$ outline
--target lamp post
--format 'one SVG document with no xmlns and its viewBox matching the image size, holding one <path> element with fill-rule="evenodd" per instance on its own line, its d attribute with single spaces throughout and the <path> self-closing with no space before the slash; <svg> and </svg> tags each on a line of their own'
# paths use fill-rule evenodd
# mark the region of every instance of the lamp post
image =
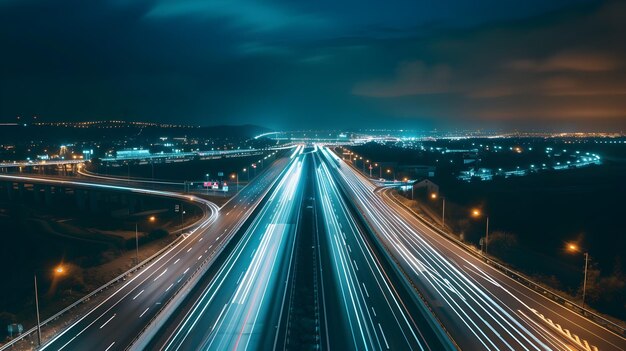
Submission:
<svg viewBox="0 0 626 351">
<path fill-rule="evenodd" d="M 243 168 L 243 171 L 246 172 L 246 181 L 249 182 L 249 168 Z"/>
<path fill-rule="evenodd" d="M 442 201 L 442 226 L 445 230 L 445 197 L 441 197 Z M 430 198 L 434 200 L 437 199 L 438 197 L 437 193 L 432 193 Z"/>
<path fill-rule="evenodd" d="M 238 192 L 238 173 L 233 174 L 231 175 L 231 179 L 235 179 L 236 183 L 236 192 Z"/>
<path fill-rule="evenodd" d="M 487 254 L 488 254 L 488 246 L 489 238 L 488 240 L 489 232 L 489 216 L 486 216 L 486 221 L 485 240 L 485 249 L 484 253 Z M 480 217 L 481 215 L 481 211 L 477 209 L 474 209 L 472 212 L 472 216 L 475 217 Z"/>
<path fill-rule="evenodd" d="M 35 303 L 36 307 L 37 329 L 37 336 L 38 346 L 41 346 L 41 328 L 40 315 L 39 304 L 38 291 L 37 276 L 36 271 L 33 274 L 34 279 L 34 283 Z M 59 275 L 65 273 L 65 267 L 62 265 L 58 265 L 53 272 L 54 275 Z"/>
<path fill-rule="evenodd" d="M 585 261 L 584 272 L 583 286 L 582 297 L 582 308 L 584 311 L 585 301 L 586 292 L 587 276 L 588 267 L 589 255 L 587 251 L 583 252 L 576 244 L 572 243 L 568 244 L 567 249 L 570 251 L 579 253 L 582 252 L 584 256 Z"/>
<path fill-rule="evenodd" d="M 208 196 L 209 192 L 210 185 L 209 182 L 209 178 L 210 174 L 208 173 L 206 173 L 206 186 L 207 184 L 206 189 L 206 193 Z"/>
<path fill-rule="evenodd" d="M 139 263 L 138 256 L 138 222 L 135 222 L 135 231 L 136 247 L 136 251 L 135 264 L 137 264 Z M 154 222 L 156 221 L 156 217 L 153 215 L 148 218 L 149 223 L 150 222 Z"/>
<path fill-rule="evenodd" d="M 36 308 L 37 328 L 37 332 L 38 346 L 42 345 L 41 344 L 41 326 L 40 321 L 39 304 L 38 295 L 37 276 L 35 272 L 34 275 L 34 284 L 35 296 Z"/>
</svg>

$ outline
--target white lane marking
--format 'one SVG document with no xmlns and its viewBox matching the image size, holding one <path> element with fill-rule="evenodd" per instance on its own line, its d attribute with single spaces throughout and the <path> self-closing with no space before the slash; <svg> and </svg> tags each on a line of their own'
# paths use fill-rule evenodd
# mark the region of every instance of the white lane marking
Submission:
<svg viewBox="0 0 626 351">
<path fill-rule="evenodd" d="M 197 241 L 200 242 L 203 240 L 203 237 L 202 237 Z"/>
<path fill-rule="evenodd" d="M 164 291 L 167 292 L 174 284 L 173 283 Z"/>
<path fill-rule="evenodd" d="M 373 306 L 371 308 L 373 313 L 376 318 L 377 316 L 377 315 Z"/>
<path fill-rule="evenodd" d="M 189 252 L 192 250 L 192 247 L 191 247 L 186 251 Z"/>
<path fill-rule="evenodd" d="M 200 260 L 202 257 L 202 255 L 200 255 L 197 260 Z"/>
<path fill-rule="evenodd" d="M 134 298 L 133 296 L 133 300 L 134 300 L 141 295 L 144 291 L 145 290 L 141 290 Z"/>
<path fill-rule="evenodd" d="M 211 249 L 213 245 L 211 245 L 207 248 L 210 249 Z"/>
<path fill-rule="evenodd" d="M 115 341 L 111 343 L 105 350 L 106 351 L 108 351 L 110 348 L 111 350 L 111 348 L 115 343 Z"/>
<path fill-rule="evenodd" d="M 236 284 L 238 285 L 239 284 L 244 273 L 243 271 L 242 271 L 238 279 Z"/>
<path fill-rule="evenodd" d="M 180 258 L 178 259 L 173 263 L 175 264 L 179 262 L 180 260 Z"/>
<path fill-rule="evenodd" d="M 185 274 L 189 271 L 190 267 L 189 267 L 182 273 Z"/>
<path fill-rule="evenodd" d="M 115 313 L 114 315 L 109 318 L 105 323 L 100 326 L 100 330 L 101 329 L 109 323 L 116 315 Z"/>
<path fill-rule="evenodd" d="M 367 289 L 364 283 L 362 283 L 363 288 L 368 298 L 370 297 Z"/>
<path fill-rule="evenodd" d="M 141 318 L 149 309 L 149 307 L 147 308 L 141 313 L 139 317 Z"/>
<path fill-rule="evenodd" d="M 382 327 L 380 323 L 378 323 L 379 328 L 385 342 L 386 348 L 389 349 L 389 345 L 387 341 L 386 337 L 382 329 Z"/>
<path fill-rule="evenodd" d="M 165 269 L 162 273 L 157 276 L 154 280 L 155 281 L 162 276 L 167 272 L 167 269 Z"/>
</svg>

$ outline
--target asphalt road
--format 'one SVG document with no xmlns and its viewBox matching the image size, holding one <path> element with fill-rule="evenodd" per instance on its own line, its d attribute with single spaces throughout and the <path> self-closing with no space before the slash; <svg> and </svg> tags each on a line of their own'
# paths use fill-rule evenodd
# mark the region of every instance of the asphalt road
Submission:
<svg viewBox="0 0 626 351">
<path fill-rule="evenodd" d="M 171 298 L 179 286 L 205 261 L 212 261 L 217 253 L 229 240 L 239 227 L 254 210 L 286 163 L 286 159 L 280 159 L 256 178 L 220 209 L 211 202 L 192 196 L 153 190 L 137 189 L 105 184 L 105 180 L 100 180 L 98 184 L 67 180 L 45 180 L 33 178 L 33 181 L 117 190 L 128 190 L 144 194 L 182 198 L 202 204 L 210 208 L 206 217 L 171 248 L 149 264 L 139 270 L 125 282 L 110 293 L 107 299 L 46 343 L 41 349 L 54 350 L 85 350 L 90 349 L 113 350 L 124 350 L 144 327 L 147 321 L 156 315 L 164 302 Z M 15 176 L 0 176 L 9 179 Z"/>
<path fill-rule="evenodd" d="M 324 311 L 324 323 L 327 331 L 323 349 L 372 350 L 441 350 L 450 349 L 451 344 L 446 342 L 447 336 L 423 315 L 429 312 L 410 296 L 410 292 L 398 281 L 398 277 L 378 255 L 378 249 L 372 243 L 351 212 L 326 164 L 320 160 L 316 160 L 316 198 L 320 227 L 319 238 L 320 262 L 325 267 L 322 271 Z"/>
<path fill-rule="evenodd" d="M 294 246 L 303 199 L 302 185 L 306 178 L 307 154 L 299 154 L 294 156 L 284 173 L 277 179 L 277 183 L 248 228 L 228 252 L 226 260 L 214 274 L 210 274 L 203 288 L 179 308 L 174 319 L 160 331 L 159 336 L 149 345 L 149 349 L 172 350 L 278 349 L 278 337 L 284 314 L 292 267 Z"/>
<path fill-rule="evenodd" d="M 606 329 L 528 288 L 491 267 L 481 259 L 471 254 L 432 230 L 402 206 L 390 198 L 388 193 L 375 191 L 376 187 L 367 179 L 326 149 L 325 161 L 332 173 L 344 185 L 345 193 L 363 215 L 368 224 L 376 234 L 375 238 L 385 247 L 389 258 L 397 261 L 406 277 L 426 300 L 436 316 L 462 350 L 596 350 L 626 350 L 626 340 Z"/>
</svg>

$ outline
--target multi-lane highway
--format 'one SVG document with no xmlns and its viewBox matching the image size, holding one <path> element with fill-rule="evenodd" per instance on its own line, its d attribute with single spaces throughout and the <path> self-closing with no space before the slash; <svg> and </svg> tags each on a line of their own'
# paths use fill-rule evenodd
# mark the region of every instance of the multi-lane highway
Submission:
<svg viewBox="0 0 626 351">
<path fill-rule="evenodd" d="M 323 272 L 325 307 L 337 305 L 331 320 L 325 319 L 325 323 L 329 323 L 326 344 L 327 348 L 337 347 L 355 350 L 439 350 L 452 349 L 445 334 L 436 323 L 429 323 L 428 312 L 421 302 L 414 299 L 403 285 L 398 283 L 398 279 L 385 260 L 378 257 L 378 251 L 369 239 L 351 212 L 326 164 L 320 160 L 316 160 L 317 202 L 323 229 L 319 242 L 322 255 L 321 261 L 330 263 Z"/>
<path fill-rule="evenodd" d="M 344 185 L 345 193 L 355 205 L 376 234 L 376 238 L 385 247 L 390 259 L 397 261 L 407 279 L 426 300 L 436 316 L 460 348 L 466 350 L 583 350 L 625 350 L 626 342 L 623 338 L 609 331 L 529 289 L 491 267 L 483 261 L 436 233 L 396 202 L 388 198 L 386 193 L 377 193 L 374 185 L 329 150 L 324 148 L 324 159 L 332 173 Z"/>
<path fill-rule="evenodd" d="M 174 197 L 196 202 L 209 208 L 206 217 L 172 247 L 148 265 L 140 270 L 112 293 L 101 303 L 46 343 L 41 349 L 58 350 L 82 350 L 96 348 L 111 350 L 124 350 L 144 328 L 147 322 L 153 318 L 191 274 L 204 264 L 209 264 L 253 211 L 287 163 L 286 159 L 279 159 L 220 209 L 209 201 L 193 196 L 155 190 L 150 190 L 105 184 L 80 181 L 43 179 L 34 177 L 8 176 L 0 176 L 9 180 L 28 180 L 83 187 L 92 187 L 105 190 L 126 190 L 149 195 Z"/>
<path fill-rule="evenodd" d="M 225 261 L 199 294 L 177 311 L 179 317 L 173 318 L 148 348 L 168 350 L 180 350 L 273 349 L 280 348 L 279 337 L 283 317 L 293 259 L 294 247 L 302 201 L 302 179 L 307 174 L 302 170 L 308 167 L 307 155 L 298 150 L 268 196 L 259 213 L 228 255 Z"/>
<path fill-rule="evenodd" d="M 294 293 L 306 283 L 296 279 L 301 242 L 309 243 L 315 264 L 309 273 L 300 269 L 300 280 L 314 277 L 313 310 L 306 318 L 313 324 L 314 341 L 308 344 L 320 349 L 377 350 L 441 350 L 457 348 L 468 350 L 626 350 L 626 340 L 528 288 L 491 267 L 483 259 L 446 239 L 397 202 L 389 192 L 378 187 L 326 147 L 304 149 L 301 145 L 288 157 L 279 159 L 221 208 L 198 197 L 171 192 L 120 186 L 115 180 L 95 178 L 98 183 L 84 181 L 1 175 L 0 179 L 18 179 L 133 192 L 197 202 L 207 209 L 205 216 L 168 250 L 114 289 L 106 299 L 44 345 L 41 349 L 58 350 L 122 350 L 132 345 L 136 349 L 186 350 L 207 349 L 299 349 L 292 334 L 296 309 Z M 173 315 L 159 313 L 173 300 L 177 302 Z M 305 217 L 309 218 L 306 229 L 300 220 Z M 142 339 L 140 335 L 157 336 Z"/>
</svg>

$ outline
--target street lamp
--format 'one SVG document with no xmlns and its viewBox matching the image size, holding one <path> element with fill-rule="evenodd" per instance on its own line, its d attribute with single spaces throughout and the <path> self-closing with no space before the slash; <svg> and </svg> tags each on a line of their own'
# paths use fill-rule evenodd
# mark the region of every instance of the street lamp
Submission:
<svg viewBox="0 0 626 351">
<path fill-rule="evenodd" d="M 487 254 L 488 252 L 488 244 L 489 238 L 488 240 L 489 232 L 489 216 L 486 216 L 486 222 L 485 241 L 485 252 L 483 253 Z M 472 212 L 472 216 L 478 218 L 476 217 L 480 217 L 482 215 L 480 210 L 478 209 L 473 209 Z"/>
<path fill-rule="evenodd" d="M 135 259 L 137 265 L 139 263 L 138 256 L 138 222 L 136 222 L 135 225 L 135 230 L 136 248 L 136 257 Z M 154 222 L 156 221 L 156 217 L 153 215 L 148 218 L 149 223 L 150 222 Z"/>
<path fill-rule="evenodd" d="M 587 251 L 582 251 L 579 247 L 579 246 L 574 243 L 571 243 L 567 245 L 567 250 L 571 252 L 578 253 L 583 253 L 585 259 L 584 276 L 583 282 L 582 301 L 582 308 L 584 311 L 585 301 L 586 291 L 587 275 L 588 267 L 589 255 Z"/>
<path fill-rule="evenodd" d="M 207 196 L 209 194 L 209 190 L 211 187 L 209 180 L 210 175 L 208 172 L 206 175 L 205 173 L 206 181 L 206 192 Z"/>
<path fill-rule="evenodd" d="M 445 197 L 441 197 L 442 201 L 442 226 L 445 230 Z M 432 193 L 431 195 L 431 199 L 436 200 L 438 197 L 437 193 Z"/>
<path fill-rule="evenodd" d="M 238 177 L 238 173 L 233 174 L 231 175 L 231 179 L 235 179 L 236 181 L 236 192 L 238 192 L 238 182 L 239 184 Z"/>
<path fill-rule="evenodd" d="M 39 306 L 38 291 L 37 276 L 36 271 L 33 274 L 34 279 L 34 283 L 35 301 L 36 307 L 37 329 L 37 334 L 38 346 L 42 345 L 41 344 L 41 330 L 40 313 Z M 65 267 L 60 263 L 58 266 L 54 268 L 53 273 L 55 276 L 62 275 L 66 271 Z"/>
</svg>

